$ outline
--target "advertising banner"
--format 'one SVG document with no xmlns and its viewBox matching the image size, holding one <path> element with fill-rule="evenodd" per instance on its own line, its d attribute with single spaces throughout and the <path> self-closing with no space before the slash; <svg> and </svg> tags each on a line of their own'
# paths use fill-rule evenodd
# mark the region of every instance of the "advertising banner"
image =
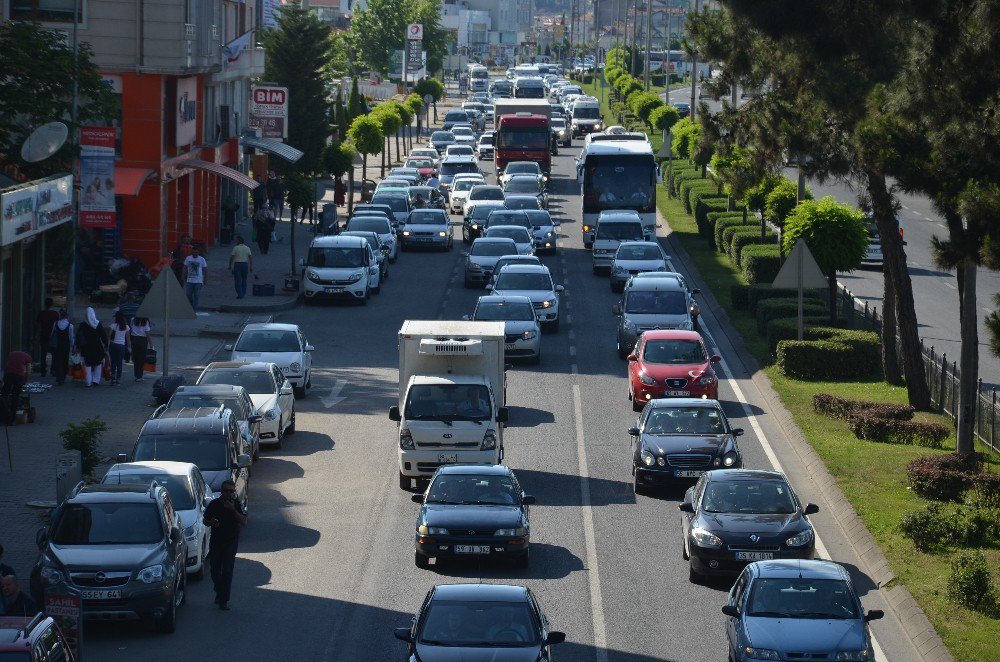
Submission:
<svg viewBox="0 0 1000 662">
<path fill-rule="evenodd" d="M 75 591 L 70 591 L 66 586 L 62 586 L 58 589 L 65 594 L 54 594 L 47 592 L 44 597 L 44 613 L 55 620 L 66 639 L 68 644 L 73 648 L 76 659 L 82 659 L 83 614 L 81 596 Z"/>
<path fill-rule="evenodd" d="M 248 125 L 252 128 L 260 128 L 262 138 L 287 139 L 288 98 L 288 88 L 278 86 L 262 85 L 252 87 L 249 108 Z"/>
<path fill-rule="evenodd" d="M 411 39 L 406 41 L 406 72 L 411 75 L 419 71 L 422 67 L 422 41 Z"/>
<path fill-rule="evenodd" d="M 177 85 L 176 100 L 177 98 L 175 137 L 175 146 L 180 147 L 192 144 L 196 141 L 197 128 L 198 77 L 177 78 Z"/>
<path fill-rule="evenodd" d="M 81 227 L 98 228 L 116 228 L 116 215 L 114 195 L 115 189 L 114 183 L 116 131 L 115 127 L 86 127 L 81 127 L 80 179 L 81 183 L 80 222 Z"/>
<path fill-rule="evenodd" d="M 61 175 L 27 185 L 3 194 L 0 198 L 0 219 L 2 226 L 0 233 L 0 245 L 10 245 L 72 219 L 73 215 L 73 175 Z"/>
</svg>

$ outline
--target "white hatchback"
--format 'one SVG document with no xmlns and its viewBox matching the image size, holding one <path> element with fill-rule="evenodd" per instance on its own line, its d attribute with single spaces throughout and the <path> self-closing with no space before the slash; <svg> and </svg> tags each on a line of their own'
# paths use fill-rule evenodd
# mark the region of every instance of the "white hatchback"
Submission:
<svg viewBox="0 0 1000 662">
<path fill-rule="evenodd" d="M 313 346 L 308 341 L 298 325 L 281 323 L 253 323 L 245 326 L 234 345 L 225 345 L 226 349 L 231 350 L 231 361 L 261 361 L 276 364 L 281 370 L 283 375 L 292 384 L 296 398 L 304 398 L 311 383 L 311 370 Z"/>
</svg>

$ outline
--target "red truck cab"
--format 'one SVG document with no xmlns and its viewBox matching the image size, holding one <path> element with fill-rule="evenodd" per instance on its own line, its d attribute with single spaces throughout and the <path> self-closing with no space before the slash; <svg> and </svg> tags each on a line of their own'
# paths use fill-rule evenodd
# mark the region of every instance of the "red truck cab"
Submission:
<svg viewBox="0 0 1000 662">
<path fill-rule="evenodd" d="M 526 112 L 519 112 L 515 114 L 504 114 L 495 118 L 496 126 L 494 138 L 496 171 L 498 175 L 503 171 L 508 163 L 515 161 L 531 161 L 536 163 L 547 176 L 551 170 L 551 134 L 548 116 Z"/>
</svg>

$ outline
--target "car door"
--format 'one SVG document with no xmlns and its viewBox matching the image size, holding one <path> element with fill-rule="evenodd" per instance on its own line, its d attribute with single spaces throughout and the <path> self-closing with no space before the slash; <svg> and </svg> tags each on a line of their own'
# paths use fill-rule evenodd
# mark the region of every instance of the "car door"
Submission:
<svg viewBox="0 0 1000 662">
<path fill-rule="evenodd" d="M 290 424 L 293 404 L 293 397 L 290 384 L 284 377 L 277 367 L 273 365 L 272 372 L 274 379 L 278 402 L 281 414 L 281 430 L 284 430 L 285 426 Z"/>
<path fill-rule="evenodd" d="M 729 598 L 728 605 L 738 607 L 742 612 L 744 605 L 744 598 L 746 594 L 750 578 L 750 573 L 748 569 L 744 569 L 735 582 L 729 594 Z M 725 616 L 726 620 L 726 630 L 730 653 L 733 654 L 741 644 L 742 639 L 741 626 L 742 619 L 729 616 Z"/>
<path fill-rule="evenodd" d="M 302 353 L 302 358 L 301 363 L 303 367 L 303 376 L 304 374 L 303 387 L 309 382 L 309 380 L 311 373 L 311 364 L 312 356 L 311 352 L 307 350 L 309 344 L 305 336 L 300 329 L 298 333 L 300 346 Z M 377 263 L 377 256 L 376 258 L 376 265 Z"/>
<path fill-rule="evenodd" d="M 237 464 L 238 456 L 242 454 L 248 454 L 245 449 L 241 448 L 241 442 L 242 438 L 236 424 L 235 418 L 230 417 L 227 432 L 229 439 L 229 444 L 231 459 L 231 467 L 234 467 L 233 472 L 233 479 L 236 484 L 237 494 L 242 495 L 246 498 L 249 480 L 249 467 L 239 467 Z"/>
</svg>

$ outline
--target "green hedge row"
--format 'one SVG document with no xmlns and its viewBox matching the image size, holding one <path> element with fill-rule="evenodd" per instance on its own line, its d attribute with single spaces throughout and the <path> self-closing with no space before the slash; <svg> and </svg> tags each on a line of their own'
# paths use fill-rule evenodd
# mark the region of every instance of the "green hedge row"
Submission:
<svg viewBox="0 0 1000 662">
<path fill-rule="evenodd" d="M 836 334 L 825 340 L 782 340 L 777 345 L 777 365 L 782 374 L 796 379 L 827 380 L 859 379 L 877 376 L 881 368 L 881 345 L 878 335 L 873 332 L 853 330 L 838 330 Z"/>
<path fill-rule="evenodd" d="M 699 195 L 693 206 L 694 210 L 694 216 L 701 235 L 706 238 L 711 237 L 711 230 L 708 219 L 708 215 L 712 213 L 722 213 L 727 212 L 729 203 L 728 198 L 724 196 L 711 196 Z"/>
<path fill-rule="evenodd" d="M 697 179 L 695 180 L 689 180 L 682 183 L 680 189 L 680 196 L 685 208 L 685 212 L 689 214 L 693 214 L 693 209 L 692 194 L 698 192 L 707 195 L 718 195 L 717 190 L 717 186 L 709 180 Z"/>
<path fill-rule="evenodd" d="M 755 227 L 759 228 L 759 224 L 753 224 L 744 221 L 741 215 L 721 218 L 715 222 L 713 229 L 714 246 L 719 251 L 725 253 L 725 243 L 723 233 L 729 228 L 742 228 Z"/>
<path fill-rule="evenodd" d="M 798 321 L 796 312 L 794 316 L 773 319 L 767 323 L 765 335 L 769 350 L 772 355 L 776 353 L 778 343 L 784 340 L 797 340 Z M 841 328 L 831 326 L 828 314 L 817 316 L 806 314 L 804 300 L 803 331 L 803 340 L 825 340 L 835 336 Z"/>
<path fill-rule="evenodd" d="M 674 196 L 679 197 L 681 196 L 681 185 L 687 181 L 708 181 L 701 177 L 700 170 L 698 169 L 693 169 L 691 170 L 686 170 L 676 174 L 673 179 L 672 188 L 672 192 Z"/>
<path fill-rule="evenodd" d="M 717 223 L 722 220 L 737 219 L 742 223 L 743 219 L 743 215 L 742 211 L 709 211 L 706 216 L 706 221 L 704 226 L 698 229 L 703 231 L 702 236 L 708 241 L 711 248 L 717 249 L 715 234 L 715 228 Z"/>
<path fill-rule="evenodd" d="M 767 326 L 770 321 L 782 318 L 797 318 L 798 304 L 797 300 L 787 299 L 770 299 L 758 303 L 755 313 L 757 333 L 764 337 L 767 332 Z M 803 317 L 822 317 L 827 311 L 825 304 L 810 299 L 803 302 Z"/>
<path fill-rule="evenodd" d="M 775 245 L 752 245 L 744 248 L 741 252 L 741 259 L 740 266 L 744 280 L 749 284 L 772 283 L 777 275 L 780 268 L 780 260 L 779 247 Z"/>
<path fill-rule="evenodd" d="M 737 231 L 732 234 L 730 238 L 729 244 L 726 248 L 727 255 L 733 264 L 739 264 L 741 252 L 745 246 L 756 245 L 777 244 L 777 237 L 776 233 L 769 231 L 762 238 L 758 227 L 748 226 L 741 226 Z"/>
<path fill-rule="evenodd" d="M 682 160 L 673 160 L 672 164 L 663 165 L 664 172 L 667 172 L 667 178 L 666 183 L 671 193 L 676 194 L 676 184 L 680 175 L 685 175 L 689 173 L 698 173 L 698 168 L 694 165 Z"/>
</svg>

